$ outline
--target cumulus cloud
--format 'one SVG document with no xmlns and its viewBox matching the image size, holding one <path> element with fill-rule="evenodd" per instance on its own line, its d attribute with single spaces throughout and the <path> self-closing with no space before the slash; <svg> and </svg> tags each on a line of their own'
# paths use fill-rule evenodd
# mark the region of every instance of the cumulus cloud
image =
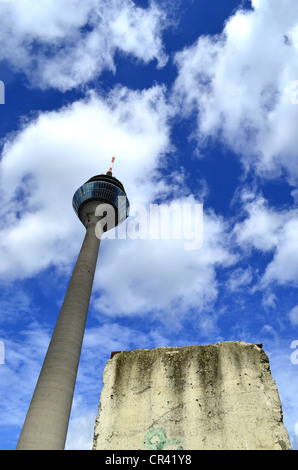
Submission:
<svg viewBox="0 0 298 470">
<path fill-rule="evenodd" d="M 267 266 L 262 278 L 262 284 L 265 286 L 273 282 L 281 284 L 292 283 L 296 286 L 298 277 L 298 258 L 297 249 L 298 227 L 298 213 L 297 209 L 282 209 L 280 210 L 270 207 L 267 201 L 261 196 L 255 196 L 255 199 L 246 200 L 244 206 L 247 216 L 243 221 L 236 224 L 234 228 L 234 232 L 238 244 L 245 250 L 257 250 L 262 253 L 272 253 L 272 260 Z"/>
<path fill-rule="evenodd" d="M 117 244 L 107 243 L 104 252 L 100 254 L 100 262 L 95 281 L 95 290 L 101 292 L 95 306 L 102 313 L 115 317 L 125 315 L 132 315 L 141 316 L 149 312 L 167 324 L 176 328 L 189 312 L 196 313 L 198 319 L 203 310 L 211 306 L 218 294 L 218 287 L 216 273 L 216 268 L 230 265 L 236 262 L 236 257 L 230 248 L 227 223 L 220 217 L 206 210 L 203 217 L 203 243 L 200 249 L 192 250 L 185 250 L 185 238 L 178 239 L 154 240 L 149 236 L 145 239 L 135 239 L 117 240 Z M 192 195 L 185 198 L 171 200 L 169 207 L 175 204 L 195 204 L 199 203 Z M 180 224 L 180 220 L 174 220 L 174 224 Z M 150 234 L 150 219 L 148 225 L 148 234 Z"/>
<path fill-rule="evenodd" d="M 187 115 L 194 111 L 198 113 L 197 137 L 202 144 L 212 138 L 218 138 L 242 157 L 242 161 L 246 170 L 252 168 L 259 174 L 266 177 L 276 177 L 285 173 L 292 184 L 298 183 L 297 154 L 297 136 L 296 125 L 298 114 L 298 107 L 294 104 L 295 92 L 292 87 L 293 83 L 298 77 L 298 5 L 291 0 L 265 0 L 261 2 L 252 1 L 253 10 L 240 9 L 228 19 L 221 34 L 214 36 L 200 36 L 196 43 L 176 54 L 178 74 L 174 89 L 174 97 Z"/>
<path fill-rule="evenodd" d="M 94 79 L 104 70 L 115 71 L 114 55 L 116 51 L 126 54 L 131 54 L 135 59 L 146 62 L 156 59 L 159 66 L 163 66 L 167 60 L 161 40 L 161 33 L 166 21 L 165 14 L 153 1 L 146 10 L 136 6 L 132 0 L 111 0 L 107 3 L 103 0 L 62 0 L 58 3 L 53 0 L 48 0 L 38 3 L 33 0 L 19 1 L 1 0 L 0 5 L 0 39 L 2 46 L 0 54 L 0 60 L 4 59 L 17 70 L 25 73 L 30 84 L 43 89 L 53 87 L 65 91 Z"/>
<path fill-rule="evenodd" d="M 289 313 L 289 317 L 292 325 L 294 326 L 298 325 L 298 305 L 297 305 L 291 309 Z"/>
<path fill-rule="evenodd" d="M 0 271 L 2 279 L 17 279 L 33 275 L 51 265 L 68 265 L 77 250 L 84 229 L 76 218 L 71 207 L 72 197 L 77 188 L 94 175 L 107 171 L 112 154 L 118 155 L 114 168 L 116 177 L 124 181 L 130 199 L 135 202 L 152 200 L 158 192 L 164 190 L 162 185 L 152 183 L 154 172 L 160 157 L 169 149 L 169 131 L 163 89 L 158 86 L 142 92 L 131 92 L 123 88 L 115 90 L 108 96 L 106 101 L 92 92 L 87 98 L 56 111 L 41 114 L 33 120 L 25 125 L 22 130 L 7 140 L 4 147 L 0 164 L 1 210 L 1 236 L 0 241 L 1 263 Z"/>
</svg>

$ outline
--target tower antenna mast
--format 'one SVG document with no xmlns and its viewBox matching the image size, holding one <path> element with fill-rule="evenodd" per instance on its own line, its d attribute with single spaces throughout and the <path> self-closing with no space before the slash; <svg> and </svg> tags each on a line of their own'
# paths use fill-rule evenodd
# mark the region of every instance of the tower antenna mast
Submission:
<svg viewBox="0 0 298 470">
<path fill-rule="evenodd" d="M 109 172 L 112 173 L 112 171 L 114 163 L 116 157 L 114 155 L 111 160 L 111 165 L 109 169 Z"/>
</svg>

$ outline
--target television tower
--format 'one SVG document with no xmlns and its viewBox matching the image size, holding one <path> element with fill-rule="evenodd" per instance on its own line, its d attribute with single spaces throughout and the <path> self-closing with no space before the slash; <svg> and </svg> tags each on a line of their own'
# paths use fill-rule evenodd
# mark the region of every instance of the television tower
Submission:
<svg viewBox="0 0 298 470">
<path fill-rule="evenodd" d="M 92 177 L 76 191 L 73 197 L 73 207 L 79 218 L 86 228 L 86 233 L 61 309 L 36 386 L 19 439 L 16 450 L 64 450 L 78 367 L 94 276 L 100 242 L 100 237 L 102 233 L 116 226 L 128 217 L 130 206 L 122 183 L 112 176 L 112 165 L 107 173 Z M 116 160 L 113 156 L 112 163 Z"/>
</svg>

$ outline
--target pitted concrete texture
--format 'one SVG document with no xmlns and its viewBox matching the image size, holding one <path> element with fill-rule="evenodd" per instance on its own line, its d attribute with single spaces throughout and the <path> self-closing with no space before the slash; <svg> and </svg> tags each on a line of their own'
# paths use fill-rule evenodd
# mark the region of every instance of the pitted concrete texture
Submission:
<svg viewBox="0 0 298 470">
<path fill-rule="evenodd" d="M 172 450 L 176 449 L 191 450 L 209 449 L 226 450 L 285 450 L 291 448 L 288 433 L 283 423 L 282 409 L 276 384 L 271 375 L 269 360 L 263 349 L 253 344 L 241 342 L 222 342 L 214 345 L 192 346 L 126 351 L 120 352 L 107 362 L 103 378 L 103 387 L 100 398 L 99 413 L 96 419 L 93 450 L 137 450 L 141 449 Z"/>
</svg>

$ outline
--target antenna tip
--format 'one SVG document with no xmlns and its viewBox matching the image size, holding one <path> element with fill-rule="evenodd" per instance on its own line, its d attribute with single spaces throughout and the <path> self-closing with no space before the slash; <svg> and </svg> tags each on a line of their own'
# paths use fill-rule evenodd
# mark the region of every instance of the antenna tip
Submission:
<svg viewBox="0 0 298 470">
<path fill-rule="evenodd" d="M 111 173 L 112 175 L 112 170 L 114 162 L 116 157 L 114 156 L 113 156 L 111 161 L 111 165 L 108 171 L 108 173 Z"/>
</svg>

